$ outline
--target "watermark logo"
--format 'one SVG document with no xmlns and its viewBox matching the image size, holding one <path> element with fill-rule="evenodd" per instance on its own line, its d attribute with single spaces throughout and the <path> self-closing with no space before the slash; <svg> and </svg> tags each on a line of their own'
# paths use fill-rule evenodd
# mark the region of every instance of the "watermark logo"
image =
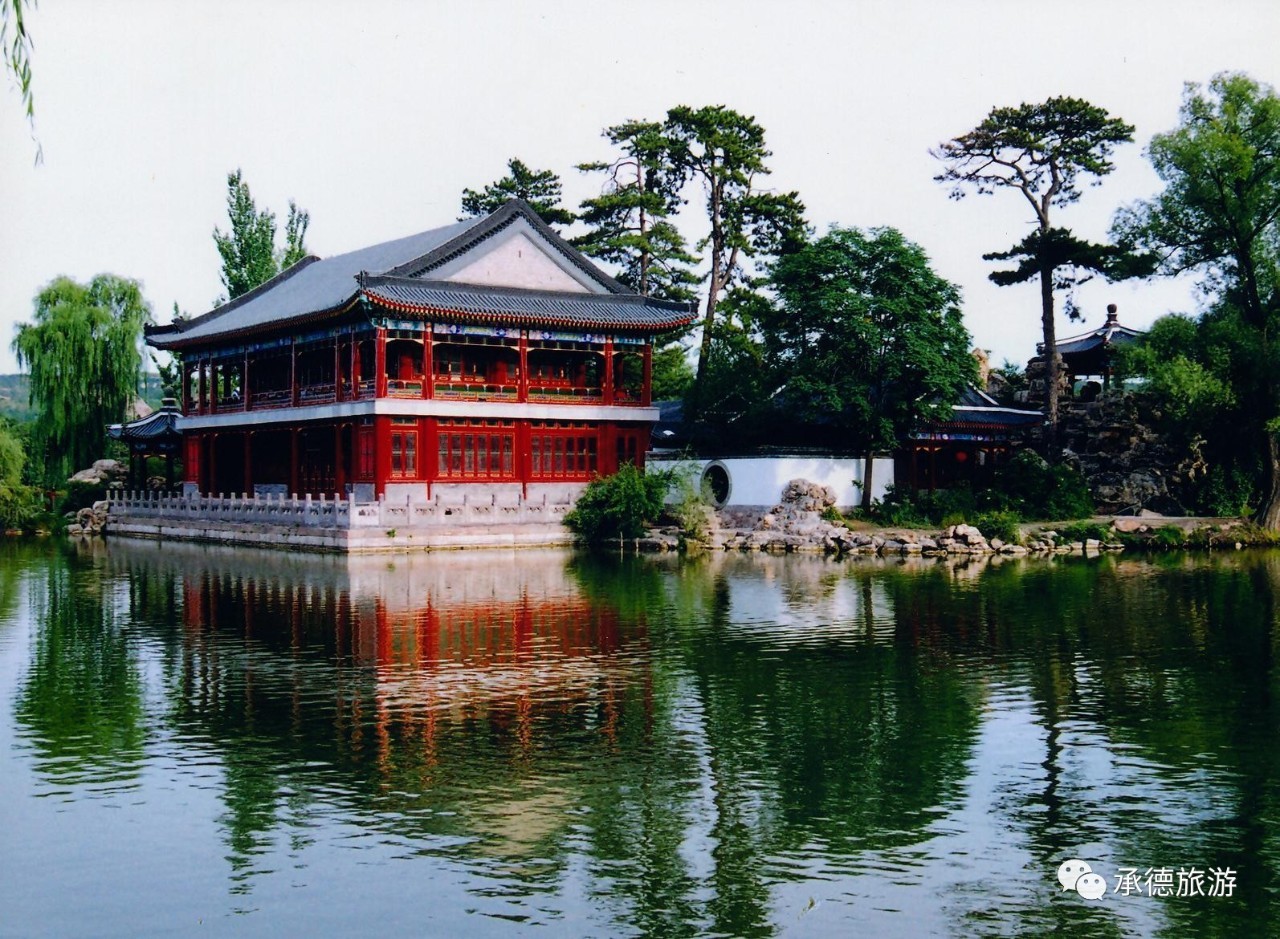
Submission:
<svg viewBox="0 0 1280 939">
<path fill-rule="evenodd" d="M 1114 875 L 1115 883 L 1112 892 L 1123 896 L 1178 897 L 1202 896 L 1228 898 L 1233 896 L 1236 886 L 1236 872 L 1230 868 L 1210 867 L 1206 870 L 1195 867 L 1187 868 L 1151 867 L 1143 871 L 1135 867 L 1119 867 Z M 1062 863 L 1058 868 L 1057 875 L 1063 891 L 1074 890 L 1086 900 L 1100 900 L 1108 891 L 1108 879 L 1093 870 L 1090 864 L 1080 859 L 1072 858 Z"/>
<path fill-rule="evenodd" d="M 1064 891 L 1074 889 L 1083 897 L 1090 900 L 1100 899 L 1107 891 L 1107 881 L 1100 875 L 1093 872 L 1089 864 L 1079 859 L 1071 859 L 1062 863 L 1058 869 L 1058 879 Z"/>
</svg>

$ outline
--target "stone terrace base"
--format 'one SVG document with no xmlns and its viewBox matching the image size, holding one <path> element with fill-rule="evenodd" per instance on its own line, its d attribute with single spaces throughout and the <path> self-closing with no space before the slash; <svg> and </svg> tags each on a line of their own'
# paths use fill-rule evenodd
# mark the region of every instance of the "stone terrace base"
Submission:
<svg viewBox="0 0 1280 939">
<path fill-rule="evenodd" d="M 346 553 L 398 552 L 458 548 L 572 545 L 574 537 L 561 521 L 572 505 L 571 494 L 542 494 L 541 498 L 502 500 L 496 497 L 451 503 L 440 499 L 421 502 L 292 499 L 283 497 L 193 497 L 116 493 L 107 502 L 106 535 L 250 545 L 275 548 Z"/>
<path fill-rule="evenodd" d="M 345 553 L 405 552 L 449 549 L 560 546 L 573 544 L 574 536 L 561 524 L 526 524 L 515 526 L 452 528 L 439 527 L 389 530 L 298 527 L 222 522 L 187 523 L 182 520 L 151 519 L 110 520 L 106 532 L 109 536 L 243 545 L 277 549 Z"/>
</svg>

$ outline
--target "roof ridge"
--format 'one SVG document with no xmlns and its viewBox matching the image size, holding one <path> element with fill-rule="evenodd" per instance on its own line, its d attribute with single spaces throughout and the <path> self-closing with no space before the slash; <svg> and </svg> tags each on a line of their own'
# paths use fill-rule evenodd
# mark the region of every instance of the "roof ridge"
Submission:
<svg viewBox="0 0 1280 939">
<path fill-rule="evenodd" d="M 421 256 L 383 273 L 387 275 L 417 277 L 429 270 L 444 264 L 485 240 L 502 231 L 519 218 L 523 218 L 563 256 L 611 294 L 624 294 L 630 292 L 625 286 L 607 274 L 548 225 L 527 201 L 519 198 L 511 198 L 492 214 L 476 220 L 476 224 L 464 230 L 452 239 Z"/>
</svg>

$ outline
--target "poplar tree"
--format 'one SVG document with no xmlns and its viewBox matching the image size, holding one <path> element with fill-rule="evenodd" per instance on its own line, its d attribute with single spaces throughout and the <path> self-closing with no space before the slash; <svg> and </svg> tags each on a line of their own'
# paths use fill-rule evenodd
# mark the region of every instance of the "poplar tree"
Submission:
<svg viewBox="0 0 1280 939">
<path fill-rule="evenodd" d="M 1077 239 L 1067 230 L 1053 227 L 1052 209 L 1067 207 L 1080 199 L 1082 185 L 1095 185 L 1114 168 L 1110 157 L 1116 145 L 1132 141 L 1134 127 L 1083 100 L 1067 97 L 1053 97 L 1042 103 L 994 108 L 976 128 L 941 144 L 932 154 L 947 165 L 935 179 L 952 185 L 951 197 L 961 199 L 969 189 L 983 195 L 1009 189 L 1020 194 L 1034 211 L 1035 231 L 1009 250 L 983 256 L 989 259 L 1023 259 L 1018 269 L 993 273 L 990 278 L 1001 286 L 1038 278 L 1040 288 L 1043 347 L 1047 369 L 1046 411 L 1049 455 L 1056 459 L 1056 430 L 1058 418 L 1059 374 L 1054 315 L 1054 292 L 1060 269 L 1076 267 L 1098 271 L 1097 256 L 1107 248 Z"/>
<path fill-rule="evenodd" d="M 46 457 L 47 481 L 59 481 L 103 456 L 106 425 L 122 421 L 136 395 L 142 368 L 140 338 L 151 313 L 137 282 L 105 273 L 94 278 L 86 285 L 62 276 L 48 285 L 35 297 L 33 322 L 19 324 L 12 345 L 20 366 L 30 372 L 30 401 L 40 414 L 34 429 L 35 440 Z"/>
<path fill-rule="evenodd" d="M 512 198 L 519 198 L 528 203 L 544 222 L 553 227 L 572 224 L 575 219 L 574 214 L 561 205 L 562 184 L 558 175 L 549 170 L 534 170 L 514 156 L 508 162 L 509 175 L 485 186 L 482 190 L 464 189 L 461 198 L 462 220 L 488 215 L 500 208 Z"/>
<path fill-rule="evenodd" d="M 216 227 L 213 235 L 222 263 L 221 280 L 227 292 L 226 299 L 233 300 L 255 288 L 306 256 L 305 236 L 309 223 L 309 214 L 290 200 L 283 247 L 276 250 L 276 216 L 267 209 L 259 211 L 239 168 L 227 176 L 227 207 L 230 229 L 226 234 Z"/>
</svg>

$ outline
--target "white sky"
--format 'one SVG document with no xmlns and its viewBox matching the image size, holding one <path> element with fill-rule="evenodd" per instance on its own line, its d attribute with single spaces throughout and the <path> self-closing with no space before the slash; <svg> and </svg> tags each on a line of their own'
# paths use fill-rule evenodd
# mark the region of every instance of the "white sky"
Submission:
<svg viewBox="0 0 1280 939">
<path fill-rule="evenodd" d="M 646 0 L 623 5 L 591 2 L 203 2 L 43 0 L 31 15 L 36 125 L 45 160 L 38 167 L 15 87 L 0 87 L 0 373 L 17 370 L 9 347 L 14 323 L 30 318 L 32 296 L 59 273 L 85 279 L 104 270 L 140 280 L 159 321 L 168 321 L 175 300 L 191 314 L 205 312 L 221 289 L 212 229 L 225 226 L 225 174 L 241 167 L 260 208 L 274 209 L 282 229 L 289 197 L 312 214 L 307 247 L 321 257 L 453 222 L 463 187 L 477 188 L 503 175 L 510 155 L 562 175 L 571 207 L 599 186 L 572 166 L 611 155 L 600 131 L 629 118 L 660 119 L 671 105 L 723 104 L 756 117 L 773 152 L 771 187 L 800 191 L 814 227 L 893 225 L 926 248 L 938 272 L 964 288 L 966 325 L 994 360 L 1026 361 L 1040 333 L 1035 285 L 996 289 L 981 254 L 1010 246 L 1029 230 L 1030 210 L 1012 193 L 950 201 L 927 149 L 976 125 L 992 107 L 1067 95 L 1082 97 L 1137 126 L 1137 144 L 1121 148 L 1114 173 L 1056 220 L 1087 237 L 1104 238 L 1114 208 L 1159 189 L 1142 150 L 1152 134 L 1174 127 L 1183 84 L 1231 69 L 1280 85 L 1280 4 L 1272 0 L 1076 0 L 1066 3 L 917 0 L 913 2 Z M 1195 309 L 1187 285 L 1093 283 L 1078 291 L 1088 327 L 1100 324 L 1108 301 L 1120 304 L 1122 322 L 1141 327 L 1167 311 Z M 1086 328 L 1059 318 L 1060 337 Z"/>
</svg>

